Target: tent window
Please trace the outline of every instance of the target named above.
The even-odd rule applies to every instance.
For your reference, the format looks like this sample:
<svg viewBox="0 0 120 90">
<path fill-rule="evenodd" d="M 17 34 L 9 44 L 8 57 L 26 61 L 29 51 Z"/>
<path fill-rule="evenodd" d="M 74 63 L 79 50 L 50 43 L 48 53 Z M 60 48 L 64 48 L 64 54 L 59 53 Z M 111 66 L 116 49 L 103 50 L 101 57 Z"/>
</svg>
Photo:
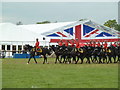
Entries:
<svg viewBox="0 0 120 90">
<path fill-rule="evenodd" d="M 12 54 L 13 56 L 15 52 L 16 54 L 16 45 L 13 45 L 12 48 L 13 52 L 12 50 Z"/>
<path fill-rule="evenodd" d="M 16 45 L 13 45 L 12 48 L 12 50 L 16 50 Z"/>
<path fill-rule="evenodd" d="M 22 45 L 18 45 L 18 53 L 21 53 L 22 47 Z"/>
<path fill-rule="evenodd" d="M 5 50 L 5 45 L 2 45 L 2 50 Z"/>
<path fill-rule="evenodd" d="M 7 45 L 7 50 L 10 50 L 10 45 Z"/>
<path fill-rule="evenodd" d="M 22 50 L 22 45 L 18 45 L 18 50 Z"/>
</svg>

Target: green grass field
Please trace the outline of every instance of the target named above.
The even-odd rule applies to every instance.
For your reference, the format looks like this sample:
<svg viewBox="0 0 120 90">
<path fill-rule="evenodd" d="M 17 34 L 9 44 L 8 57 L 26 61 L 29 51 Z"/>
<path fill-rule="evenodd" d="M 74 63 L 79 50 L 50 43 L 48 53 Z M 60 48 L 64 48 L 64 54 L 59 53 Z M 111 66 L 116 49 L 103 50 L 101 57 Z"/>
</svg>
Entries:
<svg viewBox="0 0 120 90">
<path fill-rule="evenodd" d="M 42 64 L 43 60 L 43 58 L 41 59 L 37 59 L 38 63 L 39 64 L 35 64 L 32 58 L 30 64 L 27 64 L 27 60 L 29 59 L 3 59 L 2 62 L 2 87 L 5 88 L 118 88 L 118 64 L 85 64 L 87 63 L 81 64 L 54 64 L 54 58 L 48 58 L 49 64 Z"/>
</svg>

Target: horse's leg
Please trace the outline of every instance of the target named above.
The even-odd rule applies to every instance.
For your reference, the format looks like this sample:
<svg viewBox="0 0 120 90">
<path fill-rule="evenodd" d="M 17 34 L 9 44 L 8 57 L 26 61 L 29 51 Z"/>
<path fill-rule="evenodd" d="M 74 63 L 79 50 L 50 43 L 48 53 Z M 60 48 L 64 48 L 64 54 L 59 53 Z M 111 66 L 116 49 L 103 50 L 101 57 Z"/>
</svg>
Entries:
<svg viewBox="0 0 120 90">
<path fill-rule="evenodd" d="M 60 59 L 59 60 L 60 56 L 61 55 L 58 55 L 58 59 L 59 63 L 62 63 Z"/>
<path fill-rule="evenodd" d="M 103 58 L 101 56 L 97 57 L 99 58 L 99 64 L 102 63 L 101 59 Z"/>
<path fill-rule="evenodd" d="M 90 57 L 87 56 L 86 59 L 87 57 L 87 61 L 86 62 L 90 64 Z"/>
<path fill-rule="evenodd" d="M 112 63 L 111 58 L 113 57 L 109 56 L 108 55 L 108 60 L 107 65 L 109 62 Z"/>
<path fill-rule="evenodd" d="M 65 55 L 64 58 L 64 62 L 67 63 L 67 60 Z"/>
<path fill-rule="evenodd" d="M 118 59 L 117 62 L 120 62 L 120 55 L 118 55 Z"/>
<path fill-rule="evenodd" d="M 79 58 L 81 59 L 81 63 L 80 64 L 84 63 L 83 62 L 83 57 Z"/>
<path fill-rule="evenodd" d="M 44 59 L 43 64 L 45 64 L 45 60 L 47 63 L 47 60 L 45 59 L 47 59 L 46 55 L 43 55 Z"/>
<path fill-rule="evenodd" d="M 35 56 L 33 56 L 35 62 L 37 65 L 37 62 Z"/>
<path fill-rule="evenodd" d="M 91 58 L 92 63 L 95 63 L 94 55 L 92 55 Z"/>
<path fill-rule="evenodd" d="M 63 56 L 63 63 L 66 63 L 66 56 Z"/>
<path fill-rule="evenodd" d="M 103 57 L 103 62 L 101 63 L 105 63 L 105 57 Z"/>
<path fill-rule="evenodd" d="M 114 62 L 115 64 L 116 62 L 116 56 L 113 56 Z"/>
<path fill-rule="evenodd" d="M 98 63 L 97 54 L 95 57 L 95 62 Z"/>
<path fill-rule="evenodd" d="M 107 56 L 105 54 L 105 58 L 107 64 Z"/>
<path fill-rule="evenodd" d="M 74 57 L 72 58 L 75 58 L 75 64 L 77 64 L 79 60 L 79 56 L 76 56 L 76 58 Z M 77 57 L 77 61 L 76 59 Z M 73 63 L 73 60 L 72 61 Z"/>
<path fill-rule="evenodd" d="M 30 61 L 32 57 L 31 54 L 27 64 L 29 64 Z"/>
<path fill-rule="evenodd" d="M 57 62 L 58 59 L 59 62 L 58 58 L 59 60 L 59 56 L 57 54 L 56 56 L 55 65 Z"/>
<path fill-rule="evenodd" d="M 45 54 L 45 59 L 47 64 L 49 64 L 47 60 L 47 56 Z"/>
</svg>

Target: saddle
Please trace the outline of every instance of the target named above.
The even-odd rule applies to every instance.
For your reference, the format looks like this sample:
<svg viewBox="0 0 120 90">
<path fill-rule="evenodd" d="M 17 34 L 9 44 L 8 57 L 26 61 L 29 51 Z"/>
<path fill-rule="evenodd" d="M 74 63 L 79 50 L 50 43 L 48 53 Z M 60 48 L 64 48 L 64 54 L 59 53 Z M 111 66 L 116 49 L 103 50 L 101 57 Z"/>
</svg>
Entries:
<svg viewBox="0 0 120 90">
<path fill-rule="evenodd" d="M 32 48 L 31 51 L 36 51 L 35 48 Z"/>
<path fill-rule="evenodd" d="M 78 52 L 83 53 L 83 49 L 81 47 L 80 49 L 79 47 Z"/>
<path fill-rule="evenodd" d="M 107 52 L 111 53 L 111 50 L 109 49 L 108 48 Z"/>
<path fill-rule="evenodd" d="M 41 47 L 40 49 L 39 47 L 37 50 L 36 48 L 36 52 L 41 53 L 42 51 Z"/>
</svg>

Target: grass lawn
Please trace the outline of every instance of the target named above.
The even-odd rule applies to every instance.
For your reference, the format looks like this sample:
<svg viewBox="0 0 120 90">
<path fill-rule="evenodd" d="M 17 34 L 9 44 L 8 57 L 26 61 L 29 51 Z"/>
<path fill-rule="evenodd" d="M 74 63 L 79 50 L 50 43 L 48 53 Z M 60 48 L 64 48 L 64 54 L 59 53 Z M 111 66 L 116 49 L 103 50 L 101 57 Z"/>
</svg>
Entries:
<svg viewBox="0 0 120 90">
<path fill-rule="evenodd" d="M 35 64 L 32 58 L 30 64 L 27 64 L 27 60 L 29 59 L 3 59 L 2 62 L 2 87 L 5 88 L 118 88 L 118 64 L 113 64 L 115 63 L 109 64 L 85 64 L 87 63 L 81 64 L 54 64 L 54 62 L 55 58 L 48 58 L 49 64 L 42 64 L 43 60 L 43 58 L 41 59 L 37 59 L 38 63 L 39 64 Z"/>
</svg>

